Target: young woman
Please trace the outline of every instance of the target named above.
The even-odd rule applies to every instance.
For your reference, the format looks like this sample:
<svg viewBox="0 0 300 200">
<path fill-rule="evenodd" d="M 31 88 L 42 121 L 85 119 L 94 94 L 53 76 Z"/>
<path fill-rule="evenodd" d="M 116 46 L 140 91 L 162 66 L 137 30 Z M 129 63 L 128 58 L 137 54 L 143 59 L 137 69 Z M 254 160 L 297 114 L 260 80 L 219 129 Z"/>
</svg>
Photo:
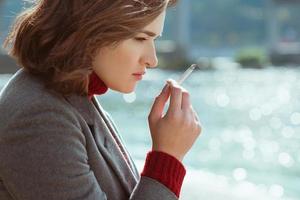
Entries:
<svg viewBox="0 0 300 200">
<path fill-rule="evenodd" d="M 136 85 L 146 72 L 146 68 L 153 68 L 157 66 L 157 60 L 154 41 L 162 33 L 166 9 L 176 2 L 163 0 L 38 0 L 32 8 L 22 13 L 17 19 L 6 41 L 6 46 L 22 68 L 11 79 L 0 94 L 0 200 L 119 200 L 127 199 L 138 200 L 173 200 L 178 198 L 185 173 L 185 169 L 181 162 L 202 130 L 197 117 L 191 105 L 188 92 L 173 81 L 169 82 L 155 99 L 148 119 L 152 140 L 152 149 L 147 155 L 143 171 L 140 176 L 119 137 L 118 133 L 109 115 L 101 106 L 94 96 L 96 94 L 103 94 L 109 89 L 125 93 L 133 92 Z M 164 107 L 170 97 L 170 104 L 166 114 L 162 114 Z"/>
</svg>

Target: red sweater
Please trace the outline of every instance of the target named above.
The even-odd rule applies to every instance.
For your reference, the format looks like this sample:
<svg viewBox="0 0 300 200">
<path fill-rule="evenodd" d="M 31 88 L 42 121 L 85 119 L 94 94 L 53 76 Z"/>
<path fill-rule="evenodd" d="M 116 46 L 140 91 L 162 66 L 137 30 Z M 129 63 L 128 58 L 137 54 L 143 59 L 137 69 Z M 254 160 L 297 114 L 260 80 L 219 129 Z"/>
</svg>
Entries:
<svg viewBox="0 0 300 200">
<path fill-rule="evenodd" d="M 158 181 L 167 187 L 172 191 L 173 191 L 176 196 L 179 197 L 180 192 L 184 177 L 185 177 L 186 171 L 182 163 L 174 157 L 166 153 L 157 151 L 150 151 L 147 155 L 143 171 L 140 176 L 144 176 L 149 177 Z M 102 80 L 93 72 L 90 76 L 89 90 L 88 93 L 90 99 L 94 94 L 100 95 L 105 93 L 108 89 Z"/>
</svg>

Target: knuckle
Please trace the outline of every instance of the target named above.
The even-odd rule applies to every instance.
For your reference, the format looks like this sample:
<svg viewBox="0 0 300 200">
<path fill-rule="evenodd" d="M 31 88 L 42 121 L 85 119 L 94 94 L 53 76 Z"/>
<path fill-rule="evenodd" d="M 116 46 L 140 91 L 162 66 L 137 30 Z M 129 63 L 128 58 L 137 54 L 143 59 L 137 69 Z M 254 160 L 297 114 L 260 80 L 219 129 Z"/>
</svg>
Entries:
<svg viewBox="0 0 300 200">
<path fill-rule="evenodd" d="M 168 117 L 170 121 L 174 122 L 175 123 L 180 123 L 181 119 L 180 114 L 177 112 L 171 112 Z"/>
</svg>

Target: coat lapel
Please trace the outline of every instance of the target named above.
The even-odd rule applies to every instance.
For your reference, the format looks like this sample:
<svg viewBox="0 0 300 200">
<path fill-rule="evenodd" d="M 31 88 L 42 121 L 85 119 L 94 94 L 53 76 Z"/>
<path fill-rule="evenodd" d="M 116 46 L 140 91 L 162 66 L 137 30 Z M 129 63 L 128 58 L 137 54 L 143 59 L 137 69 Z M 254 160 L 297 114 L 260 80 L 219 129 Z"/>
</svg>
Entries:
<svg viewBox="0 0 300 200">
<path fill-rule="evenodd" d="M 75 108 L 87 123 L 93 133 L 96 143 L 100 152 L 106 160 L 113 170 L 128 193 L 131 193 L 137 183 L 137 177 L 134 172 L 132 168 L 122 153 L 121 149 L 122 149 L 112 135 L 116 135 L 112 127 L 104 113 L 104 111 L 100 105 L 95 98 L 91 101 L 86 97 L 74 95 L 65 98 Z"/>
<path fill-rule="evenodd" d="M 114 124 L 114 123 L 107 113 L 102 107 L 95 97 L 92 100 L 101 117 L 109 130 L 113 139 L 119 150 L 121 152 L 123 157 L 127 162 L 126 162 L 129 166 L 132 172 L 137 180 L 139 177 L 139 173 L 133 161 L 123 143 Z"/>
</svg>

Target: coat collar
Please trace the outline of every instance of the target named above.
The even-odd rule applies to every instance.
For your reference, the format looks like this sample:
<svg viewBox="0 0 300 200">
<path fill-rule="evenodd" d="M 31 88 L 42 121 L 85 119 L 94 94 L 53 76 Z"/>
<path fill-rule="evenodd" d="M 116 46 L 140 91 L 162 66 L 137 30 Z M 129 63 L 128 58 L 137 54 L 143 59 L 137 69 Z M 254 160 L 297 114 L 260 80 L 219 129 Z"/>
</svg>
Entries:
<svg viewBox="0 0 300 200">
<path fill-rule="evenodd" d="M 95 114 L 95 110 L 93 107 L 93 105 L 89 99 L 85 96 L 76 95 L 74 94 L 64 98 L 70 103 L 89 125 L 93 125 L 94 124 Z"/>
<path fill-rule="evenodd" d="M 133 191 L 134 188 L 137 183 L 138 176 L 139 176 L 133 163 L 131 161 L 131 164 L 127 162 L 122 151 L 122 144 L 121 147 L 113 136 L 118 136 L 116 131 L 105 113 L 106 113 L 100 104 L 94 96 L 91 100 L 85 96 L 71 95 L 73 96 L 66 97 L 66 99 L 78 112 L 86 122 L 89 127 L 93 127 L 93 134 L 98 148 L 100 152 L 106 159 L 109 164 L 116 173 L 122 184 L 129 194 Z M 127 153 L 125 150 L 125 154 Z"/>
</svg>

